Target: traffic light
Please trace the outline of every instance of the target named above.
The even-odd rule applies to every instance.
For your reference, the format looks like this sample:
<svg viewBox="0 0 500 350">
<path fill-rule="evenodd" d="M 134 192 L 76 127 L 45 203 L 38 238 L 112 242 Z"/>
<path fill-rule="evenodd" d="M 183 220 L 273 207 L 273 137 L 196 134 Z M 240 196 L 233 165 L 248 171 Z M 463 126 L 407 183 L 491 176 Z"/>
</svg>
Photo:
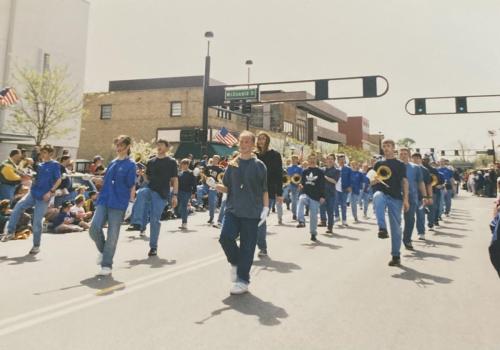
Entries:
<svg viewBox="0 0 500 350">
<path fill-rule="evenodd" d="M 229 108 L 231 111 L 235 111 L 240 109 L 240 106 L 235 102 L 237 101 L 230 101 Z"/>
<path fill-rule="evenodd" d="M 443 150 L 441 150 L 441 156 L 445 156 L 445 151 Z"/>
<path fill-rule="evenodd" d="M 416 153 L 420 153 L 420 148 L 416 148 Z"/>
<path fill-rule="evenodd" d="M 455 156 L 459 156 L 459 151 L 458 150 L 454 150 L 454 154 Z"/>
<path fill-rule="evenodd" d="M 415 114 L 419 115 L 422 114 L 426 114 L 426 102 L 425 98 L 416 98 L 415 101 Z"/>
<path fill-rule="evenodd" d="M 252 109 L 251 108 L 251 104 L 249 103 L 244 103 L 242 106 L 242 113 L 247 114 L 251 114 Z"/>
<path fill-rule="evenodd" d="M 487 151 L 487 155 L 492 156 L 495 154 L 493 149 L 488 149 Z"/>
<path fill-rule="evenodd" d="M 465 97 L 456 97 L 455 99 L 456 109 L 456 113 L 467 113 L 467 98 Z"/>
<path fill-rule="evenodd" d="M 201 133 L 201 129 L 198 128 L 194 130 L 194 137 L 193 139 L 194 143 L 199 143 L 201 139 L 200 135 Z"/>
<path fill-rule="evenodd" d="M 430 148 L 430 151 L 433 155 L 435 150 L 434 148 Z"/>
</svg>

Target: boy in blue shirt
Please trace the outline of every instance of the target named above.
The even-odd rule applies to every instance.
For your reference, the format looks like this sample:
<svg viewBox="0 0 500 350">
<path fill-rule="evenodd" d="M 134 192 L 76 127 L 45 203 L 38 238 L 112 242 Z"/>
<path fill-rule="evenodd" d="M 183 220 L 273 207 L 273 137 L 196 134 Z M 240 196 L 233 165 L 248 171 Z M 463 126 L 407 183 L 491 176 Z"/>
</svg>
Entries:
<svg viewBox="0 0 500 350">
<path fill-rule="evenodd" d="M 34 207 L 33 222 L 33 246 L 29 253 L 33 255 L 38 254 L 40 250 L 41 237 L 42 231 L 42 221 L 49 205 L 50 200 L 61 183 L 61 175 L 59 163 L 51 159 L 54 152 L 53 146 L 45 145 L 40 150 L 40 158 L 42 162 L 37 166 L 37 175 L 29 193 L 22 198 L 15 206 L 10 218 L 7 230 L 8 233 L 3 237 L 2 241 L 11 240 L 14 236 L 17 223 L 20 217 L 25 210 Z"/>
<path fill-rule="evenodd" d="M 96 209 L 89 231 L 90 236 L 94 241 L 99 252 L 97 262 L 101 267 L 101 271 L 97 274 L 102 276 L 111 275 L 113 260 L 119 236 L 120 227 L 122 222 L 135 184 L 136 176 L 136 165 L 134 161 L 129 158 L 131 144 L 132 140 L 129 136 L 121 135 L 114 140 L 114 145 L 116 150 L 117 156 L 107 167 L 102 186 L 97 202 Z M 104 237 L 103 226 L 108 222 L 107 238 Z"/>
</svg>

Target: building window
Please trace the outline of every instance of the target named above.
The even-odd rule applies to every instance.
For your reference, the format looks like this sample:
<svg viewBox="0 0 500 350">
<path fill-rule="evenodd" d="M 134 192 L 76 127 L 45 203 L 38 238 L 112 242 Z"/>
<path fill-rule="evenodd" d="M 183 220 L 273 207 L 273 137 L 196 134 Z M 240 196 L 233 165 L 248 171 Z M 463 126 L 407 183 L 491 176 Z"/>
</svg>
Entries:
<svg viewBox="0 0 500 350">
<path fill-rule="evenodd" d="M 182 116 L 182 103 L 180 102 L 171 102 L 170 107 L 170 116 L 173 117 L 178 117 Z"/>
<path fill-rule="evenodd" d="M 101 105 L 101 109 L 100 118 L 103 119 L 111 119 L 112 113 L 112 106 L 111 104 L 107 104 L 105 105 Z"/>
<path fill-rule="evenodd" d="M 293 124 L 289 122 L 285 121 L 284 120 L 283 126 L 283 130 L 285 133 L 289 133 L 293 134 Z"/>
<path fill-rule="evenodd" d="M 301 120 L 297 120 L 296 123 L 296 137 L 299 141 L 304 142 L 306 142 L 306 134 L 307 130 L 305 121 Z"/>
</svg>

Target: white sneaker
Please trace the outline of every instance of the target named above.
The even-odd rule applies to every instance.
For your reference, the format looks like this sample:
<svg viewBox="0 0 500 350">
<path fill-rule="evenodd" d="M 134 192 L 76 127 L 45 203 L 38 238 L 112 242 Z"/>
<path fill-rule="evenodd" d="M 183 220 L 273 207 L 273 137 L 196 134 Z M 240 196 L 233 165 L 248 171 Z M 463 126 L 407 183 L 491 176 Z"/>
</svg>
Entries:
<svg viewBox="0 0 500 350">
<path fill-rule="evenodd" d="M 243 282 L 235 282 L 231 288 L 230 290 L 230 294 L 234 295 L 238 295 L 243 294 L 248 292 L 248 284 L 247 284 Z"/>
<path fill-rule="evenodd" d="M 111 275 L 112 271 L 113 270 L 109 267 L 102 267 L 98 274 L 96 275 L 101 276 L 107 276 Z"/>
<path fill-rule="evenodd" d="M 179 229 L 183 230 L 187 230 L 187 224 L 186 223 L 182 223 L 180 227 L 179 225 Z"/>
<path fill-rule="evenodd" d="M 97 265 L 101 265 L 103 257 L 103 254 L 102 253 L 98 253 L 97 260 L 96 258 L 96 263 Z"/>
<path fill-rule="evenodd" d="M 9 234 L 8 232 L 6 235 L 5 233 L 2 237 L 2 241 L 1 239 L 2 242 L 6 242 L 13 239 L 15 235 L 13 234 Z"/>
<path fill-rule="evenodd" d="M 418 239 L 421 240 L 425 240 L 425 236 L 422 234 L 418 234 Z"/>
<path fill-rule="evenodd" d="M 230 281 L 234 283 L 237 282 L 237 266 L 235 265 L 231 265 L 230 272 Z"/>
</svg>

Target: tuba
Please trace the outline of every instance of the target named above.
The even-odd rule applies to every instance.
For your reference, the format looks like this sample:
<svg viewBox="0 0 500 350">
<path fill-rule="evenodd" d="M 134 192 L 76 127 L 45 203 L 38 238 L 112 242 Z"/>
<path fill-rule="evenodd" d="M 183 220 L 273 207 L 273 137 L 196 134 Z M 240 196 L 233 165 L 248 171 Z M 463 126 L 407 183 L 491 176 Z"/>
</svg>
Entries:
<svg viewBox="0 0 500 350">
<path fill-rule="evenodd" d="M 295 185 L 297 185 L 301 183 L 302 177 L 300 174 L 293 174 L 295 175 L 291 176 L 290 182 Z"/>
<path fill-rule="evenodd" d="M 392 170 L 386 165 L 382 165 L 377 169 L 376 173 L 376 177 L 379 182 L 383 184 L 387 187 L 389 187 L 390 186 L 386 184 L 385 181 L 391 178 L 392 174 Z"/>
</svg>

